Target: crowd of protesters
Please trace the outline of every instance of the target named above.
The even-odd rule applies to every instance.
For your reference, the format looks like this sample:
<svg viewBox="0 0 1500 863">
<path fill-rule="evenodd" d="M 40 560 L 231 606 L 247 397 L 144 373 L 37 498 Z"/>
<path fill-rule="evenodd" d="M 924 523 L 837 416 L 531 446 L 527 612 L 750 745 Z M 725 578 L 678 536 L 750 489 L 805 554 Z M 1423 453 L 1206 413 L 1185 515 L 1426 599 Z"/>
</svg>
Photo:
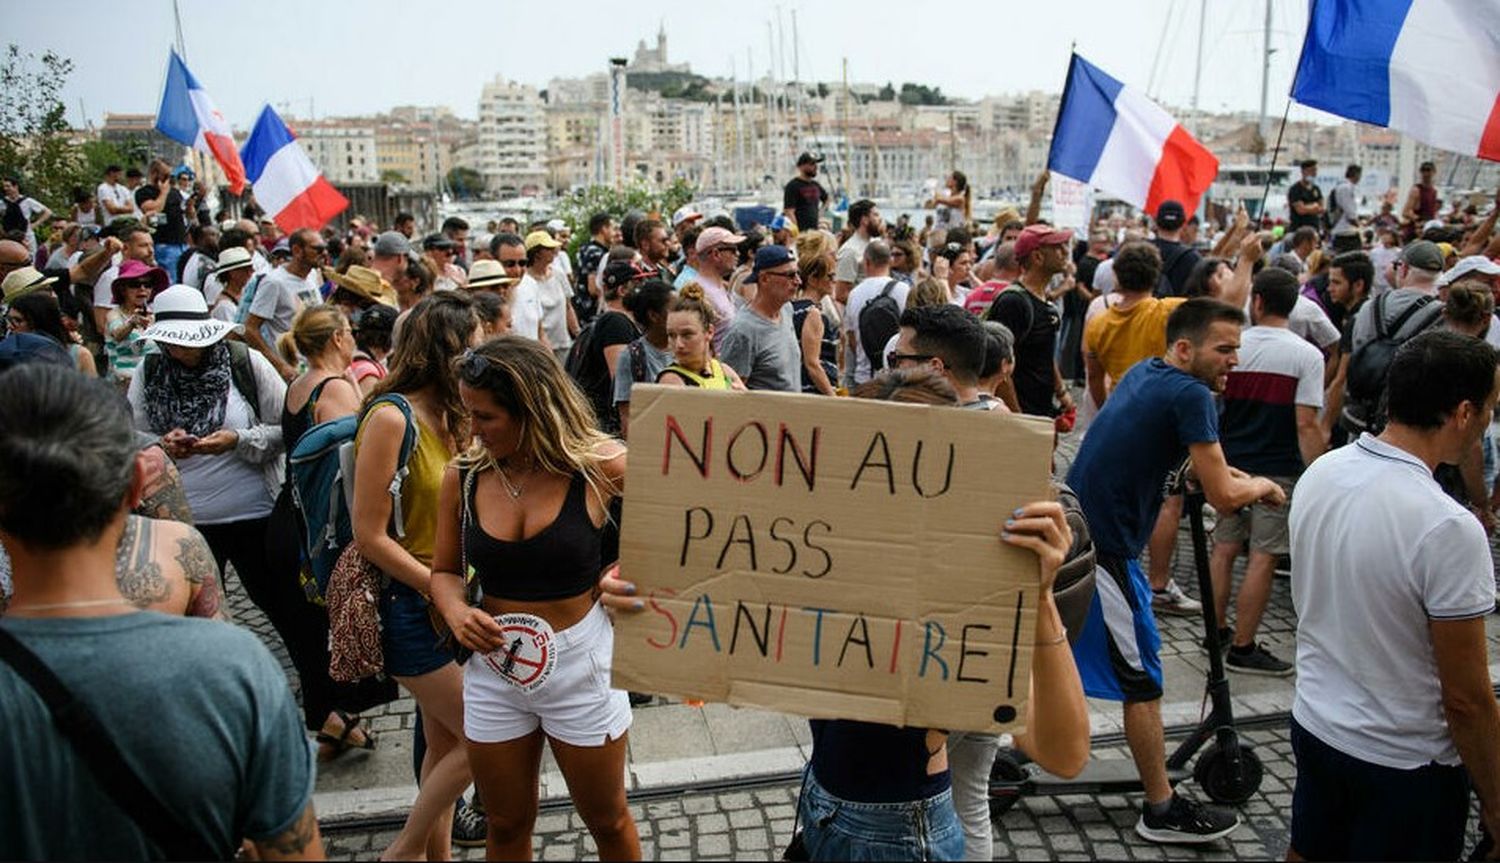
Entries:
<svg viewBox="0 0 1500 863">
<path fill-rule="evenodd" d="M 598 213 L 571 235 L 562 220 L 474 226 L 457 217 L 418 237 L 414 217 L 284 233 L 273 220 L 210 220 L 193 172 L 155 161 L 123 183 L 117 166 L 61 220 L 8 179 L 0 264 L 7 336 L 0 343 L 0 713 L 8 722 L 0 774 L 12 787 L 51 788 L 3 810 L 0 849 L 8 858 L 231 856 L 244 845 L 263 858 L 310 858 L 322 852 L 311 795 L 318 764 L 379 745 L 363 713 L 408 691 L 419 708 L 413 769 L 419 790 L 388 859 L 449 859 L 452 844 L 484 844 L 492 859 L 530 856 L 543 748 L 549 746 L 604 859 L 641 856 L 623 779 L 632 707 L 650 696 L 610 688 L 611 614 L 638 612 L 652 575 L 615 569 L 633 385 L 843 396 L 1036 416 L 1082 438 L 1065 480 L 1099 563 L 1094 596 L 1079 626 L 1065 627 L 1050 587 L 1076 544 L 1064 505 L 1040 500 L 996 517 L 997 541 L 1037 554 L 1042 584 L 1025 733 L 1015 737 L 815 720 L 795 849 L 815 859 L 989 859 L 994 845 L 986 782 L 1002 743 L 1062 776 L 1080 772 L 1090 753 L 1087 696 L 1123 702 L 1126 739 L 1144 791 L 1134 829 L 1147 842 L 1208 844 L 1237 828 L 1238 814 L 1173 791 L 1166 771 L 1158 614 L 1198 615 L 1211 602 L 1231 673 L 1298 677 L 1291 729 L 1297 764 L 1290 851 L 1305 857 L 1456 857 L 1464 846 L 1472 786 L 1486 830 L 1500 829 L 1500 715 L 1488 675 L 1484 622 L 1497 598 L 1487 536 L 1500 500 L 1500 465 L 1490 427 L 1498 396 L 1500 206 L 1441 209 L 1427 165 L 1401 212 L 1361 213 L 1356 165 L 1325 203 L 1311 162 L 1289 194 L 1289 225 L 1253 224 L 1243 210 L 1205 219 L 1169 199 L 1149 214 L 1104 213 L 1076 231 L 1041 219 L 1042 176 L 1027 207 L 975 225 L 968 178 L 951 172 L 923 229 L 858 199 L 833 230 L 816 154 L 803 153 L 774 221 L 744 229 L 725 213 Z M 321 578 L 310 560 L 309 502 L 290 479 L 299 445 L 342 428 L 347 442 L 348 546 Z M 1170 575 L 1183 503 L 1163 485 L 1186 461 L 1213 511 L 1212 596 L 1192 598 Z M 545 687 L 525 691 L 509 676 L 501 616 L 555 635 L 561 656 Z M 300 681 L 300 704 L 261 642 L 227 620 L 223 578 L 231 565 L 239 586 L 277 632 Z M 1277 656 L 1256 638 L 1279 570 L 1289 570 L 1298 623 L 1296 657 Z M 124 771 L 100 771 L 99 753 L 123 753 Z M 71 828 L 79 811 L 97 813 L 88 831 Z"/>
</svg>

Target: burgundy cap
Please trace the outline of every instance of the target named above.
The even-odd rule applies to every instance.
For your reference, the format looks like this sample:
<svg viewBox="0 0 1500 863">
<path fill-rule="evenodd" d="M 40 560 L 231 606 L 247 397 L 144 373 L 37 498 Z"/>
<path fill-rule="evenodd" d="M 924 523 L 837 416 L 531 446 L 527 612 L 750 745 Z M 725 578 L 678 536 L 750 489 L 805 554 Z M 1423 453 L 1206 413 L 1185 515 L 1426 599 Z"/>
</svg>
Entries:
<svg viewBox="0 0 1500 863">
<path fill-rule="evenodd" d="M 1024 258 L 1030 253 L 1041 246 L 1052 245 L 1065 245 L 1071 243 L 1074 234 L 1071 230 L 1055 228 L 1049 225 L 1041 224 L 1034 224 L 1025 227 L 1015 241 L 1015 254 L 1018 259 Z"/>
</svg>

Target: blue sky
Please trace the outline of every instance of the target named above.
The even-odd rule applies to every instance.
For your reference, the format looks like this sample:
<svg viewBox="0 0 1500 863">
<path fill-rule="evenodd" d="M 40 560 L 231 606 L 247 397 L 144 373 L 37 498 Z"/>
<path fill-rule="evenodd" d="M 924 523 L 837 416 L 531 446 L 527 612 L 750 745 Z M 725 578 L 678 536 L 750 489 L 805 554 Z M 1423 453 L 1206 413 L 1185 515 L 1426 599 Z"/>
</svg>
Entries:
<svg viewBox="0 0 1500 863">
<path fill-rule="evenodd" d="M 1070 46 L 1128 84 L 1143 87 L 1166 103 L 1187 106 L 1191 97 L 1200 8 L 1208 7 L 1200 104 L 1210 110 L 1259 110 L 1263 2 L 1231 0 L 1070 0 L 1040 4 L 1000 0 L 930 4 L 906 0 L 749 2 L 733 0 L 532 3 L 461 0 L 440 3 L 369 0 L 362 2 L 180 0 L 189 65 L 234 126 L 246 127 L 266 101 L 302 117 L 370 113 L 398 104 L 447 104 L 462 116 L 474 116 L 481 85 L 497 74 L 542 87 L 552 77 L 577 76 L 604 69 L 609 56 L 626 56 L 665 23 L 672 62 L 688 62 L 701 74 L 728 76 L 733 62 L 742 78 L 749 64 L 761 75 L 769 63 L 768 24 L 781 12 L 785 78 L 792 76 L 792 9 L 797 11 L 801 79 L 838 81 L 843 57 L 848 57 L 851 81 L 927 83 L 962 98 L 1035 89 L 1061 91 Z M 3 40 L 35 52 L 50 48 L 72 59 L 76 67 L 65 92 L 71 120 L 99 121 L 105 111 L 154 112 L 174 31 L 171 0 L 144 0 L 134 3 L 77 0 L 64 6 L 27 0 L 7 0 Z M 1270 111 L 1279 116 L 1285 102 L 1306 16 L 1306 0 L 1271 0 L 1274 18 Z M 1313 112 L 1293 107 L 1293 117 L 1313 117 Z"/>
</svg>

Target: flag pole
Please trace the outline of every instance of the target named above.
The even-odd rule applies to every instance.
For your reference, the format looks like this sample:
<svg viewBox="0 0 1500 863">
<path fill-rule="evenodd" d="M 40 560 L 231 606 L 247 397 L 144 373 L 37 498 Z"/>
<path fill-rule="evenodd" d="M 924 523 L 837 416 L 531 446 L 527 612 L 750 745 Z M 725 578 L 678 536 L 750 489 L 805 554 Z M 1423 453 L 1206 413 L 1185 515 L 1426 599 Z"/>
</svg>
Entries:
<svg viewBox="0 0 1500 863">
<path fill-rule="evenodd" d="M 1266 214 L 1265 207 L 1282 143 L 1284 131 L 1288 120 L 1290 106 L 1292 101 L 1289 96 L 1278 130 L 1275 147 L 1273 150 L 1271 162 L 1267 172 L 1266 180 L 1257 218 L 1263 229 L 1265 225 Z"/>
</svg>

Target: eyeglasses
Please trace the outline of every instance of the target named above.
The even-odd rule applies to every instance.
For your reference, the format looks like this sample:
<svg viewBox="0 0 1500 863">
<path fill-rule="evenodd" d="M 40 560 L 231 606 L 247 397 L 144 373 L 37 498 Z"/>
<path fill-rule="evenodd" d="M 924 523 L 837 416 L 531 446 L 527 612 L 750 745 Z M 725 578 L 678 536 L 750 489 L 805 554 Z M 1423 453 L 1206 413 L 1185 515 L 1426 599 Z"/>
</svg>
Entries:
<svg viewBox="0 0 1500 863">
<path fill-rule="evenodd" d="M 328 247 L 326 244 L 319 244 L 317 245 L 311 245 L 307 247 L 312 251 L 317 252 L 322 252 L 327 251 Z"/>
<path fill-rule="evenodd" d="M 768 270 L 761 273 L 759 277 L 770 276 L 776 276 L 798 281 L 802 278 L 799 270 L 783 271 L 772 271 Z"/>
<path fill-rule="evenodd" d="M 900 249 L 892 250 L 892 257 L 905 257 L 906 253 Z"/>
<path fill-rule="evenodd" d="M 27 320 L 22 316 L 15 314 L 8 314 L 5 319 L 8 325 L 12 327 L 22 327 L 27 325 Z"/>
<path fill-rule="evenodd" d="M 887 368 L 894 368 L 899 364 L 903 362 L 925 362 L 934 358 L 936 355 L 924 354 L 914 354 L 891 351 L 886 356 L 886 362 Z"/>
<path fill-rule="evenodd" d="M 519 268 L 524 267 L 526 263 L 524 259 L 516 260 L 506 260 L 502 259 L 498 261 L 502 267 L 509 268 Z"/>
</svg>

